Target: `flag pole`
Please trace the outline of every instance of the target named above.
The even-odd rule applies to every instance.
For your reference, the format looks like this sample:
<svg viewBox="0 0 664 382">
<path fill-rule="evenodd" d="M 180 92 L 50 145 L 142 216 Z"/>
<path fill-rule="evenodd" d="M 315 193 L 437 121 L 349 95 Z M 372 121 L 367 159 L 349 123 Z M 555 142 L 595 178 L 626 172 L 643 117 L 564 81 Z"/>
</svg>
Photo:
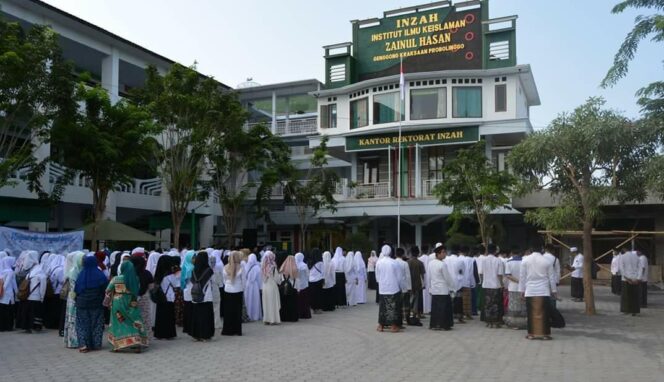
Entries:
<svg viewBox="0 0 664 382">
<path fill-rule="evenodd" d="M 398 119 L 398 162 L 397 169 L 398 173 L 397 198 L 397 248 L 401 247 L 401 228 L 400 219 L 401 215 L 400 210 L 401 205 L 402 181 L 401 177 L 402 173 L 402 120 L 403 104 L 405 97 L 405 83 L 403 69 L 403 57 L 400 58 L 400 95 Z"/>
</svg>

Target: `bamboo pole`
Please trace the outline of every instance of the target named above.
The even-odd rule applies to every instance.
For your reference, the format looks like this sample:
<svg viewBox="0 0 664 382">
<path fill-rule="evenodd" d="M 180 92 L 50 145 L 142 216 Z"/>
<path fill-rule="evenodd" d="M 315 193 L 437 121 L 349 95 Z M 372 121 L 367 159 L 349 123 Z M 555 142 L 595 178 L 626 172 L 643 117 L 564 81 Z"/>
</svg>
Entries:
<svg viewBox="0 0 664 382">
<path fill-rule="evenodd" d="M 626 239 L 622 242 L 613 248 L 609 250 L 594 260 L 598 260 L 604 257 L 612 252 L 614 248 L 618 248 L 637 237 L 640 234 L 636 233 L 631 236 L 631 237 Z M 561 280 L 570 276 L 572 272 L 568 272 L 568 273 L 564 275 L 559 279 Z"/>
</svg>

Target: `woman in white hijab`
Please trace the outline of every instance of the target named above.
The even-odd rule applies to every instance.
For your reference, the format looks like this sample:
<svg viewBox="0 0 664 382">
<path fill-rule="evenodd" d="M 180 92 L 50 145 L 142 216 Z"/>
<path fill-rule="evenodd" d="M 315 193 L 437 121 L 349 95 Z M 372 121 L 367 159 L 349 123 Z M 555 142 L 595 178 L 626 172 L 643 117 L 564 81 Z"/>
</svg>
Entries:
<svg viewBox="0 0 664 382">
<path fill-rule="evenodd" d="M 354 256 L 354 252 L 349 251 L 345 257 L 344 272 L 346 280 L 345 289 L 346 299 L 348 306 L 354 306 L 358 303 L 355 300 L 355 290 L 358 282 L 357 278 L 357 274 L 355 261 Z"/>
<path fill-rule="evenodd" d="M 16 284 L 16 280 L 13 268 L 16 258 L 6 255 L 0 259 L 0 290 L 3 290 L 0 294 L 0 332 L 11 331 L 14 329 L 15 304 L 15 294 L 18 288 Z"/>
<path fill-rule="evenodd" d="M 366 286 L 367 278 L 366 266 L 361 252 L 359 251 L 354 253 L 355 268 L 358 282 L 355 288 L 355 302 L 358 304 L 362 304 L 366 303 L 366 292 L 367 284 Z"/>
<path fill-rule="evenodd" d="M 246 270 L 244 297 L 244 301 L 249 319 L 251 321 L 257 321 L 262 320 L 261 298 L 260 294 L 261 284 L 261 268 L 259 263 L 258 263 L 256 255 L 252 253 L 249 256 L 247 261 Z"/>
<path fill-rule="evenodd" d="M 343 255 L 343 250 L 341 247 L 337 247 L 335 251 L 334 257 L 332 259 L 332 263 L 334 264 L 335 272 L 335 305 L 338 307 L 343 307 L 347 306 L 346 291 L 345 284 L 346 286 L 346 276 L 345 278 L 346 263 L 345 259 Z"/>
<path fill-rule="evenodd" d="M 39 263 L 39 254 L 35 251 L 28 251 L 27 256 L 23 263 L 23 270 L 28 272 L 26 278 L 22 283 L 26 283 L 29 291 L 27 300 L 21 302 L 19 309 L 21 327 L 27 333 L 31 333 L 33 329 L 38 330 L 42 330 L 43 320 L 42 314 L 43 310 L 43 301 L 46 293 L 47 283 L 47 277 Z"/>
<path fill-rule="evenodd" d="M 224 320 L 223 327 L 221 335 L 242 335 L 242 313 L 244 285 L 244 274 L 241 264 L 241 252 L 237 251 L 233 251 L 229 257 L 229 261 L 223 270 L 223 277 L 225 281 L 224 286 Z"/>
<path fill-rule="evenodd" d="M 212 294 L 213 309 L 214 315 L 214 325 L 215 329 L 221 329 L 222 325 L 221 321 L 220 306 L 220 301 L 221 289 L 223 286 L 223 264 L 219 265 L 217 256 L 214 256 L 214 250 L 209 253 L 208 257 L 209 265 L 213 272 L 213 274 L 210 280 L 210 286 Z"/>
<path fill-rule="evenodd" d="M 307 265 L 304 261 L 304 253 L 296 253 L 295 258 L 298 274 L 295 283 L 295 287 L 298 292 L 298 310 L 300 319 L 311 319 L 311 312 L 309 292 L 309 269 Z"/>
<path fill-rule="evenodd" d="M 323 276 L 324 280 L 322 292 L 323 307 L 323 311 L 334 311 L 336 304 L 336 291 L 335 287 L 336 281 L 336 276 L 335 266 L 331 258 L 331 254 L 329 251 L 325 251 L 322 256 L 323 260 Z M 344 291 L 344 297 L 345 295 L 345 289 Z"/>
</svg>

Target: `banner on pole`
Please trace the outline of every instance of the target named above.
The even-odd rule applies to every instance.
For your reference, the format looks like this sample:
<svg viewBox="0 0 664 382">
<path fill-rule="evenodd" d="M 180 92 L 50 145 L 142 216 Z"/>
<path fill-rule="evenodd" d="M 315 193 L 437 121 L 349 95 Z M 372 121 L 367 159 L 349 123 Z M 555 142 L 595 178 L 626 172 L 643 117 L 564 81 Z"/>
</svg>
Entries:
<svg viewBox="0 0 664 382">
<path fill-rule="evenodd" d="M 28 250 L 34 250 L 40 253 L 46 251 L 63 254 L 83 249 L 84 231 L 78 231 L 63 233 L 50 233 L 27 231 L 0 226 L 0 250 L 9 249 L 14 256 L 18 255 L 21 251 Z"/>
</svg>

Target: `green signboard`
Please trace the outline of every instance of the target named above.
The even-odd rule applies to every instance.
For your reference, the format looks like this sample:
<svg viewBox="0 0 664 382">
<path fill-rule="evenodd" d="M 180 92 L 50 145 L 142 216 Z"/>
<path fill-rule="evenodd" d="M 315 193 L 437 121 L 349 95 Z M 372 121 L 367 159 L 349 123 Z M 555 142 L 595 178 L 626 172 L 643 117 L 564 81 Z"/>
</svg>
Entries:
<svg viewBox="0 0 664 382">
<path fill-rule="evenodd" d="M 402 146 L 421 145 L 437 145 L 478 142 L 479 138 L 479 126 L 464 126 L 466 127 L 443 128 L 421 131 L 402 131 L 401 138 L 401 142 Z M 358 151 L 379 149 L 398 145 L 399 139 L 398 133 L 391 133 L 387 134 L 382 134 L 355 136 L 350 136 L 346 137 L 345 146 L 346 151 Z"/>
<path fill-rule="evenodd" d="M 482 69 L 482 41 L 481 8 L 470 9 L 457 12 L 454 6 L 446 7 L 399 15 L 385 17 L 372 24 L 365 24 L 357 22 L 353 24 L 353 49 L 358 81 L 398 74 L 402 58 L 405 73 L 458 69 Z"/>
</svg>

